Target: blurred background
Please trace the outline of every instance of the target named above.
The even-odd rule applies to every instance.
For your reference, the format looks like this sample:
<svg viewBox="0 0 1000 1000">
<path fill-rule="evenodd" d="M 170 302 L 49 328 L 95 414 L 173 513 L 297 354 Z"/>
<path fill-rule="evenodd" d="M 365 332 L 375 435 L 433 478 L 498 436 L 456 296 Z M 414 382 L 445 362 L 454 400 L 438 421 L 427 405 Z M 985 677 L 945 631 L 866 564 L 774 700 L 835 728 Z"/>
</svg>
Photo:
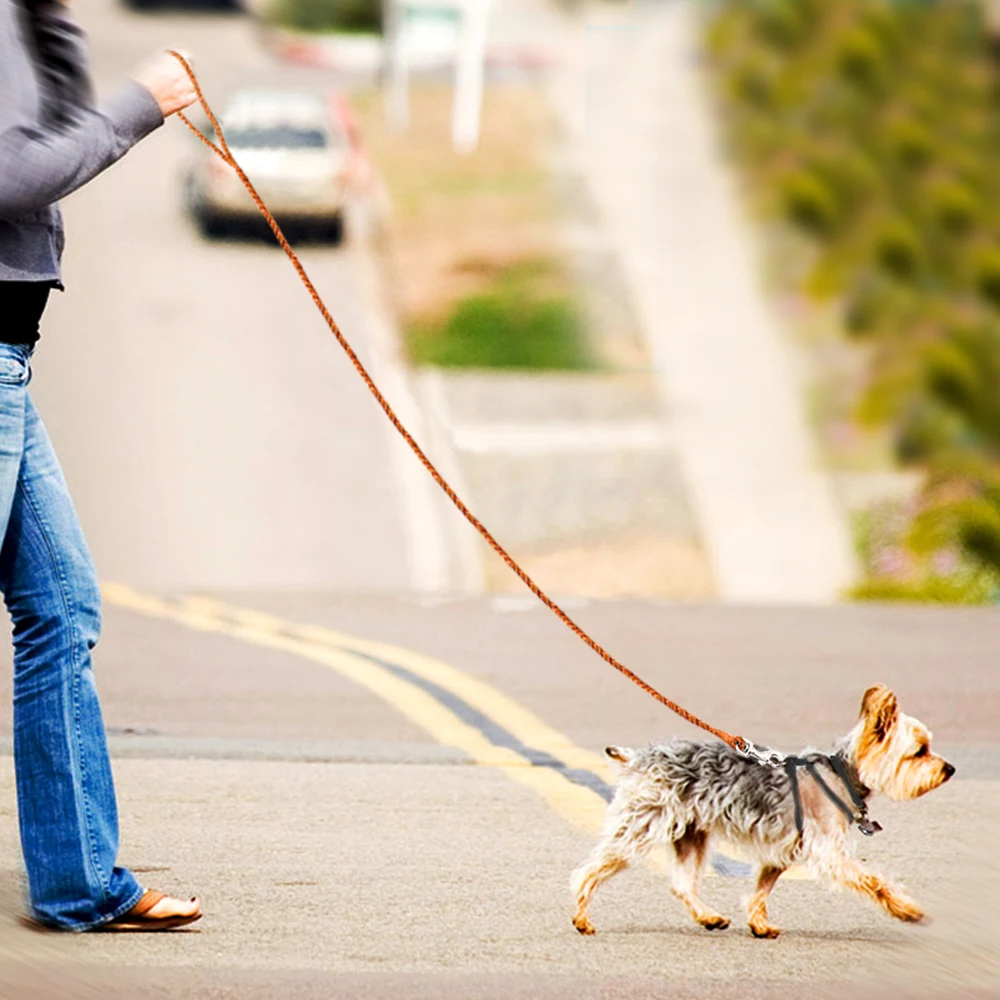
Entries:
<svg viewBox="0 0 1000 1000">
<path fill-rule="evenodd" d="M 872 598 L 993 604 L 1000 590 L 1000 227 L 992 157 L 1000 148 L 998 5 L 967 0 L 773 0 L 659 3 L 540 0 L 247 0 L 246 6 L 215 0 L 92 0 L 75 11 L 90 35 L 97 77 L 106 93 L 148 52 L 171 45 L 189 50 L 236 154 L 293 238 L 330 309 L 403 418 L 471 507 L 542 585 L 562 595 L 813 603 Z M 67 201 L 67 293 L 52 304 L 38 360 L 35 389 L 59 449 L 102 576 L 151 587 L 314 589 L 435 595 L 521 592 L 521 585 L 463 522 L 400 443 L 340 351 L 235 178 L 175 120 L 121 165 Z"/>
<path fill-rule="evenodd" d="M 859 852 L 876 868 L 902 878 L 936 923 L 903 930 L 857 900 L 790 872 L 778 892 L 779 943 L 758 943 L 736 928 L 706 945 L 665 903 L 662 877 L 639 869 L 609 889 L 596 942 L 578 940 L 566 913 L 566 876 L 592 846 L 612 780 L 600 748 L 695 734 L 562 629 L 452 508 L 373 402 L 237 180 L 175 119 L 66 202 L 65 294 L 52 297 L 35 360 L 33 393 L 59 451 L 107 596 L 99 675 L 123 813 L 123 860 L 163 889 L 198 892 L 207 901 L 204 931 L 121 947 L 114 935 L 41 937 L 16 927 L 22 896 L 8 725 L 0 721 L 0 996 L 424 997 L 760 997 L 997 995 L 996 866 L 1000 621 L 989 608 L 869 607 L 870 599 L 995 605 L 1000 586 L 1000 217 L 993 155 L 1000 151 L 1000 10 L 974 0 L 185 0 L 73 0 L 104 95 L 153 51 L 187 49 L 238 158 L 277 215 L 332 313 L 401 418 L 465 501 L 535 579 L 620 660 L 699 717 L 772 747 L 826 746 L 851 724 L 867 686 L 888 683 L 958 769 L 956 781 L 916 804 L 878 803 L 886 832 Z M 753 870 L 737 853 L 715 855 L 705 894 L 734 915 L 753 890 Z M 24 964 L 86 967 L 79 992 L 41 988 Z"/>
</svg>

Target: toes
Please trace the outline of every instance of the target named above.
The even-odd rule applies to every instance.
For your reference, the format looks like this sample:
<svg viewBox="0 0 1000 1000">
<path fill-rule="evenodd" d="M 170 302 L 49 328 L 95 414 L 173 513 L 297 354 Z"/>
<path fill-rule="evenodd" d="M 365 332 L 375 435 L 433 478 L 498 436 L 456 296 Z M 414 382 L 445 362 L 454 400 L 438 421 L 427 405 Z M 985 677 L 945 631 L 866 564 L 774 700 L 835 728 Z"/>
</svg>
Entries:
<svg viewBox="0 0 1000 1000">
<path fill-rule="evenodd" d="M 574 920 L 573 925 L 581 935 L 595 935 L 595 929 L 589 920 Z"/>
<path fill-rule="evenodd" d="M 760 939 L 775 939 L 780 933 L 780 929 L 772 926 L 761 926 L 749 925 L 749 929 L 754 937 Z"/>
<path fill-rule="evenodd" d="M 200 903 L 198 899 L 183 900 L 167 896 L 155 904 L 148 912 L 148 916 L 156 918 L 189 917 L 200 913 Z"/>
</svg>

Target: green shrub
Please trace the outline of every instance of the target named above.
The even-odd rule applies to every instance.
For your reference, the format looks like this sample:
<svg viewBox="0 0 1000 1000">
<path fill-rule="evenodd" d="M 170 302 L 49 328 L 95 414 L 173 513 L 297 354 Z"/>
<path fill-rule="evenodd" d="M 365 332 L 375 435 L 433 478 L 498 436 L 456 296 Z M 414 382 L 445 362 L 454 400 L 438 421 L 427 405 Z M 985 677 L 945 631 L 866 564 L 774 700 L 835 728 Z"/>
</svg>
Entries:
<svg viewBox="0 0 1000 1000">
<path fill-rule="evenodd" d="M 972 606 L 997 603 L 1000 598 L 1000 581 L 992 575 L 980 572 L 965 572 L 957 576 L 933 576 L 913 581 L 879 577 L 870 578 L 850 589 L 847 595 L 856 600 L 886 603 L 933 603 L 947 605 Z"/>
<path fill-rule="evenodd" d="M 844 327 L 849 336 L 859 339 L 892 331 L 900 316 L 912 308 L 912 296 L 908 294 L 908 289 L 880 275 L 867 274 L 854 278 L 854 283 L 845 296 L 844 303 Z"/>
<path fill-rule="evenodd" d="M 981 386 L 978 373 L 965 351 L 956 343 L 940 342 L 929 347 L 925 353 L 925 373 L 929 392 L 943 404 L 953 409 L 968 412 L 974 408 Z"/>
<path fill-rule="evenodd" d="M 922 264 L 924 255 L 920 237 L 914 226 L 904 219 L 897 218 L 886 223 L 878 233 L 875 240 L 874 253 L 875 258 L 883 270 L 892 277 L 905 280 L 914 279 Z"/>
<path fill-rule="evenodd" d="M 863 204 L 880 189 L 880 181 L 878 168 L 872 158 L 859 149 L 838 148 L 821 159 L 816 159 L 815 166 L 829 185 L 841 206 L 855 208 Z"/>
<path fill-rule="evenodd" d="M 718 77 L 734 148 L 749 176 L 755 203 L 802 231 L 811 247 L 801 264 L 782 260 L 781 274 L 792 276 L 800 298 L 832 298 L 840 305 L 845 334 L 865 344 L 856 408 L 858 420 L 885 428 L 899 462 L 925 472 L 926 485 L 905 515 L 914 531 L 899 530 L 891 568 L 869 566 L 870 585 L 886 598 L 894 591 L 909 598 L 938 600 L 995 599 L 1000 578 L 1000 170 L 1000 67 L 977 0 L 714 0 L 708 60 Z M 948 572 L 933 562 L 958 560 Z"/>
<path fill-rule="evenodd" d="M 582 323 L 576 306 L 568 297 L 552 293 L 546 286 L 549 273 L 529 262 L 506 270 L 488 290 L 459 301 L 442 324 L 417 324 L 410 334 L 411 358 L 417 363 L 445 367 L 539 370 L 583 370 L 593 367 L 585 348 Z"/>
<path fill-rule="evenodd" d="M 838 208 L 835 196 L 826 182 L 814 172 L 799 171 L 786 178 L 783 187 L 783 195 L 787 213 L 790 219 L 802 227 L 817 235 L 827 235 L 835 229 L 838 218 Z"/>
<path fill-rule="evenodd" d="M 912 118 L 901 118 L 891 124 L 888 130 L 888 139 L 893 155 L 905 166 L 912 169 L 920 169 L 928 165 L 932 158 L 935 147 L 935 141 L 928 129 L 918 121 Z"/>
<path fill-rule="evenodd" d="M 896 458 L 904 466 L 919 465 L 934 456 L 948 441 L 951 435 L 947 415 L 931 402 L 912 398 L 910 406 L 899 414 L 893 429 L 893 447 Z"/>
<path fill-rule="evenodd" d="M 735 98 L 747 104 L 763 108 L 771 106 L 773 102 L 773 82 L 767 60 L 750 58 L 732 70 L 729 79 L 729 87 Z"/>
<path fill-rule="evenodd" d="M 774 47 L 791 49 L 803 40 L 810 27 L 809 4 L 798 0 L 760 0 L 757 28 L 762 39 Z"/>
<path fill-rule="evenodd" d="M 1000 308 L 1000 249 L 992 249 L 981 254 L 976 264 L 976 286 L 981 295 L 996 308 Z"/>
<path fill-rule="evenodd" d="M 873 88 L 879 81 L 885 69 L 885 54 L 881 43 L 875 34 L 862 25 L 858 25 L 844 32 L 838 41 L 837 62 L 842 75 L 852 83 L 866 90 Z"/>
<path fill-rule="evenodd" d="M 964 236 L 972 229 L 978 217 L 982 215 L 983 206 L 970 186 L 957 180 L 946 180 L 933 185 L 929 192 L 931 210 L 940 227 L 951 235 Z"/>
<path fill-rule="evenodd" d="M 1000 571 L 1000 511 L 985 499 L 979 498 L 964 502 L 958 518 L 958 538 L 963 548 L 977 563 L 988 566 L 996 571 Z"/>
</svg>

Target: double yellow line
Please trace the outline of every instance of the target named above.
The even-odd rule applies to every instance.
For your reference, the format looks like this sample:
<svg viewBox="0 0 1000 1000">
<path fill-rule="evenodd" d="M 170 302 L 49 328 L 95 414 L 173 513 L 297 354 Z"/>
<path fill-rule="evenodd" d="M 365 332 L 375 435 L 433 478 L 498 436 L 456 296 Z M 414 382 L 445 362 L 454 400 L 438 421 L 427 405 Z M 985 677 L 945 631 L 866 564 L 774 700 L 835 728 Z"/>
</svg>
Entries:
<svg viewBox="0 0 1000 1000">
<path fill-rule="evenodd" d="M 106 603 L 201 631 L 218 633 L 243 641 L 289 653 L 323 665 L 373 693 L 442 744 L 462 749 L 476 764 L 498 767 L 512 780 L 535 791 L 564 819 L 591 832 L 600 828 L 606 803 L 592 790 L 567 780 L 558 768 L 535 766 L 527 757 L 508 746 L 499 745 L 428 692 L 427 688 L 390 669 L 394 666 L 456 697 L 514 737 L 516 742 L 556 759 L 568 768 L 590 772 L 603 781 L 612 781 L 605 758 L 581 748 L 497 689 L 442 662 L 399 647 L 360 639 L 318 626 L 294 624 L 258 611 L 235 607 L 204 597 L 168 600 L 143 594 L 122 584 L 105 584 L 103 591 Z"/>
<path fill-rule="evenodd" d="M 441 661 L 401 647 L 362 639 L 319 626 L 296 624 L 259 611 L 232 606 L 207 597 L 189 597 L 169 600 L 141 593 L 123 584 L 105 584 L 103 591 L 106 603 L 201 631 L 222 634 L 238 640 L 281 651 L 321 664 L 374 694 L 443 745 L 462 749 L 477 765 L 498 767 L 513 781 L 534 791 L 563 819 L 584 830 L 595 834 L 601 827 L 606 809 L 604 794 L 614 781 L 606 758 L 583 748 L 496 688 Z M 654 852 L 650 864 L 659 871 L 669 867 L 664 852 Z M 793 869 L 784 878 L 809 877 L 804 871 Z M 740 851 L 727 845 L 726 856 L 740 859 Z"/>
</svg>

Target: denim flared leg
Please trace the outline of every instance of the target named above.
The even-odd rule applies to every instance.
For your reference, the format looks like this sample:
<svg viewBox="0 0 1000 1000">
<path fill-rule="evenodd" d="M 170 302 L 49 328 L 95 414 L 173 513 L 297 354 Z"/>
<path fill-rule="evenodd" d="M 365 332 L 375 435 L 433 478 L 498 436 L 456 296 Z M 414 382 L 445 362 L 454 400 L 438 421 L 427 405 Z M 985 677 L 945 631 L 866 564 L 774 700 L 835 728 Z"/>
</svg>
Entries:
<svg viewBox="0 0 1000 1000">
<path fill-rule="evenodd" d="M 28 394 L 23 389 L 23 445 L 0 560 L 0 586 L 14 625 L 14 746 L 20 830 L 33 913 L 41 921 L 66 930 L 87 930 L 115 918 L 137 902 L 143 891 L 130 871 L 117 867 L 118 823 L 114 786 L 91 660 L 100 631 L 101 605 L 95 570 L 53 448 Z M 0 400 L 0 496 L 6 483 L 3 404 Z M 13 387 L 0 385 L 0 396 Z"/>
</svg>

